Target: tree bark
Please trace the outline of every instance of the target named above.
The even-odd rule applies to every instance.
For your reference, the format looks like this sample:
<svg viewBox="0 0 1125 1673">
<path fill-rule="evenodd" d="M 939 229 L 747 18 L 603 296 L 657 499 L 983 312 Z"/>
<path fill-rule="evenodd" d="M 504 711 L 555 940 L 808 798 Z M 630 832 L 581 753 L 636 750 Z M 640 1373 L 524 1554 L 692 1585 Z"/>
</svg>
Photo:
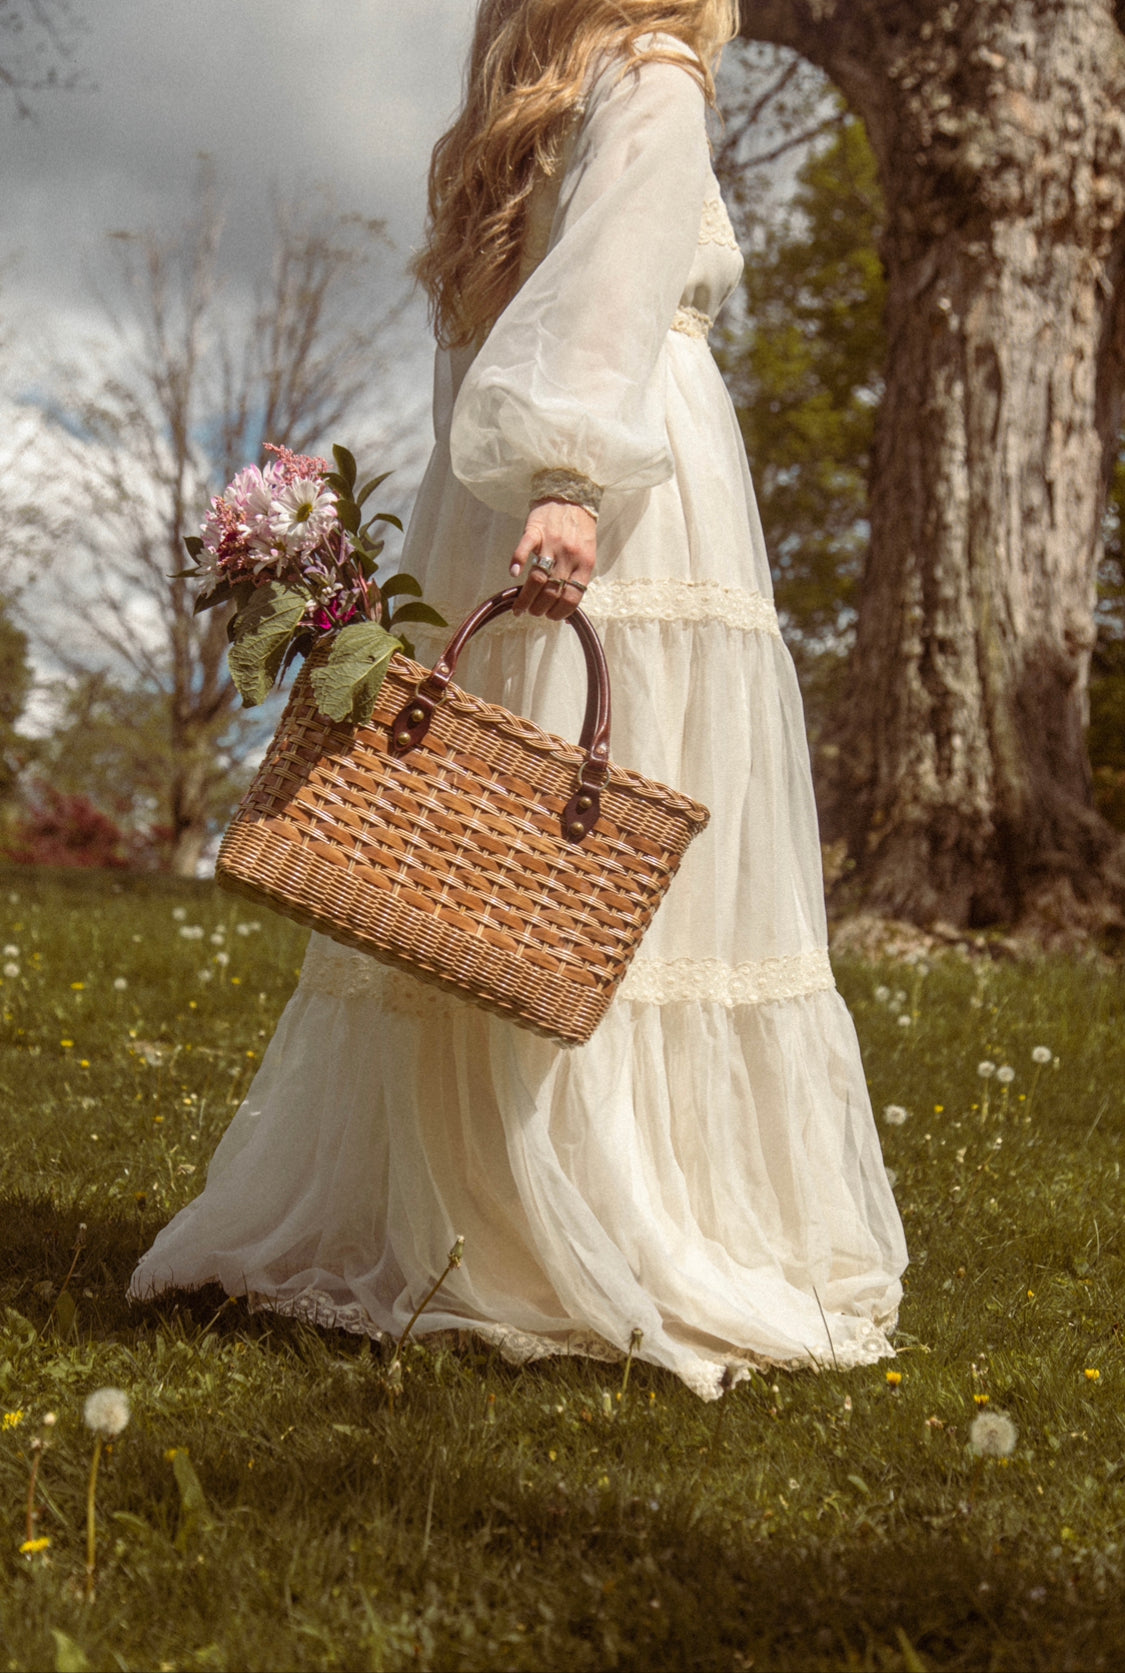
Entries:
<svg viewBox="0 0 1125 1673">
<path fill-rule="evenodd" d="M 922 923 L 1019 924 L 1046 933 L 1125 926 L 1125 862 L 1120 837 L 1095 813 L 1085 737 L 1097 570 L 1110 468 L 1118 450 L 1125 357 L 1125 40 L 1109 0 L 754 0 L 743 33 L 789 45 L 813 59 L 835 79 L 869 128 L 886 196 L 888 364 L 870 485 L 871 536 L 845 708 L 825 767 L 824 834 L 846 840 L 853 869 L 844 887 L 847 903 Z"/>
</svg>

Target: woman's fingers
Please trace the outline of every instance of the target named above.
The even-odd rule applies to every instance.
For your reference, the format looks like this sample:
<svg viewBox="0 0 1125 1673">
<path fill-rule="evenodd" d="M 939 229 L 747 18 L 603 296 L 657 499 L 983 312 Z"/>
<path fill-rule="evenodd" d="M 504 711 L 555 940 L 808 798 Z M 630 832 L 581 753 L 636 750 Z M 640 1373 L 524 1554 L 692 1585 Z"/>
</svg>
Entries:
<svg viewBox="0 0 1125 1673">
<path fill-rule="evenodd" d="M 511 559 L 510 571 L 513 577 L 524 576 L 521 591 L 513 610 L 517 614 L 527 613 L 553 620 L 563 620 L 579 606 L 583 588 L 593 575 L 596 559 L 596 519 L 580 507 L 561 501 L 544 501 L 532 508 L 522 537 Z"/>
</svg>

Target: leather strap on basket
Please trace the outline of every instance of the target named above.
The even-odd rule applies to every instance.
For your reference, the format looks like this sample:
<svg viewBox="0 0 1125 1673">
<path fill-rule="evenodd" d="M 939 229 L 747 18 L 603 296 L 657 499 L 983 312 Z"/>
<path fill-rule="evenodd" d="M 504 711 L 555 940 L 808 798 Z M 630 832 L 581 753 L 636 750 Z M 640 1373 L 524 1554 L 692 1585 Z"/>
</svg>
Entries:
<svg viewBox="0 0 1125 1673">
<path fill-rule="evenodd" d="M 575 791 L 561 815 L 563 835 L 573 842 L 582 842 L 595 825 L 600 814 L 600 791 L 608 773 L 611 705 L 608 669 L 599 636 L 587 616 L 578 608 L 567 618 L 577 633 L 583 649 L 587 671 L 587 703 L 579 744 L 584 754 Z M 403 756 L 419 745 L 425 737 L 437 708 L 454 675 L 459 658 L 471 638 L 494 619 L 510 611 L 523 589 L 513 586 L 485 600 L 458 628 L 439 659 L 391 725 L 388 748 L 394 756 Z"/>
</svg>

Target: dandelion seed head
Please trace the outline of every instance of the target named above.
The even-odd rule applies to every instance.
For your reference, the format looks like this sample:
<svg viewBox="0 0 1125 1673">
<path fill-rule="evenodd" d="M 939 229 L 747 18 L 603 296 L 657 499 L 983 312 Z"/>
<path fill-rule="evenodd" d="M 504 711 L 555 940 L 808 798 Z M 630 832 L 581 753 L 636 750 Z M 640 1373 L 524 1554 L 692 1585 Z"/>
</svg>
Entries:
<svg viewBox="0 0 1125 1673">
<path fill-rule="evenodd" d="M 173 919 L 178 922 L 183 922 L 187 916 L 187 909 L 183 906 L 178 906 L 172 909 L 171 915 Z"/>
<path fill-rule="evenodd" d="M 885 1170 L 888 1184 L 893 1190 L 897 1184 L 898 1178 L 896 1170 L 889 1168 Z"/>
<path fill-rule="evenodd" d="M 90 1394 L 84 1403 L 84 1419 L 87 1426 L 103 1438 L 112 1438 L 123 1432 L 129 1422 L 131 1414 L 130 1402 L 125 1392 L 115 1387 L 103 1387 Z"/>
<path fill-rule="evenodd" d="M 9 943 L 3 947 L 3 957 L 14 959 L 19 957 L 20 953 L 20 949 L 17 945 Z"/>
<path fill-rule="evenodd" d="M 1040 1045 L 1033 1048 L 1031 1055 L 1034 1063 L 1038 1065 L 1044 1065 L 1050 1062 L 1052 1057 L 1052 1049 L 1044 1045 Z"/>
<path fill-rule="evenodd" d="M 4 963 L 3 970 L 3 974 L 6 978 L 13 979 L 17 978 L 20 974 L 20 968 L 19 964 L 12 961 Z"/>
<path fill-rule="evenodd" d="M 891 991 L 886 985 L 878 985 L 874 992 L 874 997 L 877 1002 L 881 1004 L 887 1003 L 891 996 Z"/>
<path fill-rule="evenodd" d="M 888 1104 L 884 1109 L 883 1116 L 885 1123 L 892 1126 L 902 1126 L 908 1118 L 908 1112 L 905 1107 L 897 1104 Z"/>
<path fill-rule="evenodd" d="M 119 976 L 114 979 L 113 986 L 116 991 L 125 991 L 128 986 L 127 978 Z"/>
<path fill-rule="evenodd" d="M 196 925 L 182 924 L 179 931 L 180 936 L 186 940 L 202 940 L 204 935 L 204 928 L 200 925 Z"/>
<path fill-rule="evenodd" d="M 213 962 L 223 968 L 230 963 L 230 955 L 224 951 L 215 953 Z"/>
<path fill-rule="evenodd" d="M 898 1026 L 908 1029 L 912 1024 L 912 1019 L 909 1014 L 903 1013 L 898 1015 L 897 1020 Z"/>
<path fill-rule="evenodd" d="M 217 930 L 210 935 L 209 940 L 212 945 L 218 946 L 222 946 L 225 940 L 225 933 L 221 930 Z"/>
<path fill-rule="evenodd" d="M 982 1060 L 977 1067 L 977 1075 L 981 1078 L 985 1080 L 991 1079 L 996 1072 L 996 1064 L 990 1060 Z"/>
<path fill-rule="evenodd" d="M 972 1450 L 980 1457 L 1006 1458 L 1014 1451 L 1018 1434 L 1016 1426 L 1010 1417 L 1002 1411 L 982 1410 L 975 1418 L 970 1428 L 969 1440 Z"/>
<path fill-rule="evenodd" d="M 1000 1066 L 997 1070 L 996 1077 L 999 1083 L 1006 1086 L 1011 1084 L 1015 1077 L 1015 1069 L 1011 1066 L 1006 1064 Z"/>
</svg>

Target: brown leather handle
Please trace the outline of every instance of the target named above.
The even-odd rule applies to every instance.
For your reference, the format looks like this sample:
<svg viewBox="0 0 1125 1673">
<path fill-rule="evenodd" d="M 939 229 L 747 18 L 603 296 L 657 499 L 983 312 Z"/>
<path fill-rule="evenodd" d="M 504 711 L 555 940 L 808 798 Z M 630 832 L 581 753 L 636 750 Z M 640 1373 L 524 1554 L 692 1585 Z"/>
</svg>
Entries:
<svg viewBox="0 0 1125 1673">
<path fill-rule="evenodd" d="M 563 833 L 571 840 L 580 843 L 594 826 L 600 813 L 600 790 L 608 772 L 611 708 L 609 673 L 599 636 L 587 616 L 578 608 L 567 618 L 577 633 L 584 653 L 587 671 L 587 703 L 579 744 L 585 757 L 578 774 L 577 788 L 562 814 Z M 393 722 L 388 745 L 393 755 L 404 755 L 420 743 L 428 731 L 437 706 L 454 675 L 458 661 L 470 639 L 482 628 L 512 609 L 523 588 L 513 586 L 483 601 L 460 625 L 431 671 Z"/>
</svg>

